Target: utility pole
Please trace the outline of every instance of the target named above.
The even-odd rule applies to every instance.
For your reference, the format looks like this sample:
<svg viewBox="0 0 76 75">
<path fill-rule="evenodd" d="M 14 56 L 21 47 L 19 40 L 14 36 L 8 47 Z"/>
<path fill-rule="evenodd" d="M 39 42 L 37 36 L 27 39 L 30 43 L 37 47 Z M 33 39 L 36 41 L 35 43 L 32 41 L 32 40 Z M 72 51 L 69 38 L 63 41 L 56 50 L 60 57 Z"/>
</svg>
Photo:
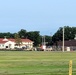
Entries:
<svg viewBox="0 0 76 75">
<path fill-rule="evenodd" d="M 42 47 L 43 45 L 43 35 L 42 37 Z"/>
<path fill-rule="evenodd" d="M 44 47 L 45 45 L 45 35 L 44 37 Z"/>
<path fill-rule="evenodd" d="M 64 26 L 63 28 L 63 53 L 64 51 Z"/>
<path fill-rule="evenodd" d="M 45 52 L 46 48 L 45 37 L 46 36 L 42 36 L 42 48 Z"/>
<path fill-rule="evenodd" d="M 46 51 L 46 47 L 45 40 L 45 34 L 44 36 L 44 51 Z"/>
</svg>

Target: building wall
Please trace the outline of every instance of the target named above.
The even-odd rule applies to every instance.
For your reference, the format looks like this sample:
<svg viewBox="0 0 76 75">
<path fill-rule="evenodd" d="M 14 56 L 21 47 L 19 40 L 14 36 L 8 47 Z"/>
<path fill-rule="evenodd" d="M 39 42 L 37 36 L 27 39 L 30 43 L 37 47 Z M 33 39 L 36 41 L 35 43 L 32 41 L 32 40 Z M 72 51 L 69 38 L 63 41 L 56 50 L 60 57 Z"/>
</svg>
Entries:
<svg viewBox="0 0 76 75">
<path fill-rule="evenodd" d="M 21 48 L 22 47 L 26 47 L 30 49 L 33 48 L 33 42 L 22 42 Z"/>
<path fill-rule="evenodd" d="M 4 49 L 4 47 L 5 49 L 4 44 L 0 44 L 0 49 Z"/>
<path fill-rule="evenodd" d="M 34 48 L 33 47 L 33 42 L 21 42 L 23 43 L 19 46 L 14 45 L 16 44 L 16 43 L 12 41 L 8 41 L 5 43 L 0 43 L 0 49 L 14 49 L 15 47 L 18 48 L 26 47 L 26 45 L 28 49 Z"/>
<path fill-rule="evenodd" d="M 5 48 L 10 49 L 14 49 L 15 43 L 10 41 L 9 41 L 4 44 Z"/>
</svg>

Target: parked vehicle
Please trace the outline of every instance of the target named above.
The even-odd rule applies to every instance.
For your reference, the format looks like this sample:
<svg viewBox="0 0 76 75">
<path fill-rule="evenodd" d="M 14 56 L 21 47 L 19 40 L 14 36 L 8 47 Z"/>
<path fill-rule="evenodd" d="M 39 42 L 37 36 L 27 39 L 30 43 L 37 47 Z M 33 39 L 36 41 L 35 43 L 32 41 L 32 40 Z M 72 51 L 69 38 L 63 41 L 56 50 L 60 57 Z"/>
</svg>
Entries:
<svg viewBox="0 0 76 75">
<path fill-rule="evenodd" d="M 47 46 L 46 49 L 46 51 L 52 51 L 54 49 L 50 46 Z"/>
</svg>

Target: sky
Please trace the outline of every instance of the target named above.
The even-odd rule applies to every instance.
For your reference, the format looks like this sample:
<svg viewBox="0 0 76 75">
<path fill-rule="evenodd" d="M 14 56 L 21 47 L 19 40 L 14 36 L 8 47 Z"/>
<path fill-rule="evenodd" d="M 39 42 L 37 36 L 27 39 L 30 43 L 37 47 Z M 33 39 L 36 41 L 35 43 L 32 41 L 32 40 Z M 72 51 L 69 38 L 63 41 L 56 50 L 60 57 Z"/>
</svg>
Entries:
<svg viewBox="0 0 76 75">
<path fill-rule="evenodd" d="M 22 29 L 24 29 L 28 31 L 26 32 L 33 31 L 40 31 L 40 34 L 43 35 L 52 35 L 60 28 L 58 27 L 68 26 L 75 27 L 76 25 L 76 0 L 0 0 L 0 32 L 10 32 L 12 33 L 20 31 Z"/>
</svg>

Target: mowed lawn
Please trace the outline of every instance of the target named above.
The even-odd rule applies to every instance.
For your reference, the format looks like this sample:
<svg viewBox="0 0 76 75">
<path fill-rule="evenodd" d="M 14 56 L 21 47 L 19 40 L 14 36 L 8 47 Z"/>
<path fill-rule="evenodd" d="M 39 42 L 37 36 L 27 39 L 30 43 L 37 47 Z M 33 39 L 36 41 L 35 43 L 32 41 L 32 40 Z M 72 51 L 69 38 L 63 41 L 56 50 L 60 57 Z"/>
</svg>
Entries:
<svg viewBox="0 0 76 75">
<path fill-rule="evenodd" d="M 76 75 L 76 52 L 59 52 L 43 51 L 0 51 L 0 75 L 69 75 L 69 61 L 72 60 L 73 62 L 73 75 Z"/>
</svg>

